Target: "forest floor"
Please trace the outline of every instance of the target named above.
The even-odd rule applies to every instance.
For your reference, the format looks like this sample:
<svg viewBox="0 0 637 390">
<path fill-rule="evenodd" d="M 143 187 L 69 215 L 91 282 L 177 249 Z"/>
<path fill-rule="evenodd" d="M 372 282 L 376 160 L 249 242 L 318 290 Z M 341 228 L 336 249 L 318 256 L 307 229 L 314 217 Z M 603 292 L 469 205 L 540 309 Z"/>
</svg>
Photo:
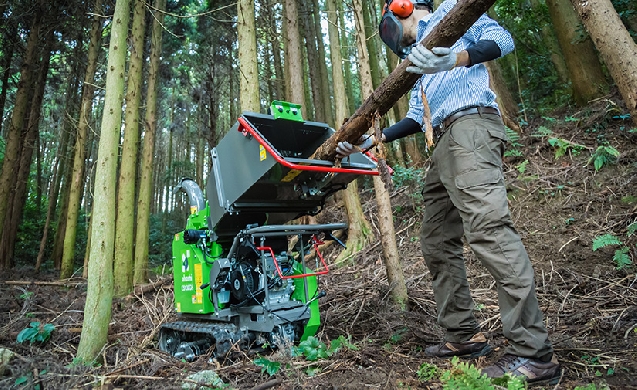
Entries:
<svg viewBox="0 0 637 390">
<path fill-rule="evenodd" d="M 160 324 L 174 317 L 170 278 L 151 291 L 114 302 L 109 338 L 100 366 L 88 367 L 73 363 L 81 329 L 86 285 L 84 280 L 68 280 L 65 285 L 45 284 L 6 284 L 18 280 L 54 281 L 54 275 L 33 275 L 30 269 L 19 269 L 0 275 L 0 346 L 16 353 L 0 374 L 0 389 L 69 389 L 92 388 L 111 389 L 177 388 L 199 381 L 186 378 L 191 374 L 213 368 L 229 389 L 441 389 L 439 378 L 421 382 L 417 372 L 424 362 L 443 370 L 451 368 L 451 361 L 424 357 L 424 347 L 440 341 L 442 333 L 436 319 L 430 276 L 419 250 L 418 235 L 422 214 L 417 173 L 411 169 L 412 178 L 392 193 L 398 243 L 410 296 L 409 309 L 403 312 L 391 305 L 380 247 L 376 240 L 348 264 L 332 268 L 330 273 L 320 279 L 320 288 L 328 294 L 320 300 L 322 324 L 317 337 L 327 343 L 345 335 L 356 348 L 343 348 L 332 357 L 314 362 L 277 352 L 264 357 L 283 366 L 272 378 L 253 362 L 254 355 L 219 363 L 203 356 L 187 364 L 157 350 L 156 332 Z M 592 251 L 592 239 L 609 232 L 620 238 L 636 259 L 635 235 L 628 236 L 627 227 L 637 219 L 637 130 L 610 99 L 601 99 L 582 111 L 558 114 L 533 121 L 525 127 L 519 141 L 508 149 L 518 149 L 524 156 L 504 159 L 512 216 L 535 266 L 538 297 L 552 341 L 565 373 L 559 384 L 549 388 L 568 389 L 593 383 L 599 388 L 637 389 L 637 278 L 634 267 L 618 270 L 612 258 L 618 246 Z M 467 248 L 467 269 L 476 305 L 476 315 L 496 353 L 468 362 L 483 368 L 503 354 L 504 342 L 493 280 Z M 49 342 L 41 346 L 16 343 L 16 335 L 34 321 L 56 325 Z M 598 172 L 588 160 L 604 141 L 621 152 L 616 164 L 605 164 Z M 567 153 L 556 160 L 552 137 L 580 144 L 583 149 L 576 153 L 577 146 L 563 147 Z M 375 205 L 371 190 L 365 189 L 362 196 L 365 214 L 373 221 Z M 343 210 L 333 207 L 321 213 L 321 222 L 344 221 Z M 339 249 L 330 248 L 327 258 L 334 259 Z"/>
</svg>

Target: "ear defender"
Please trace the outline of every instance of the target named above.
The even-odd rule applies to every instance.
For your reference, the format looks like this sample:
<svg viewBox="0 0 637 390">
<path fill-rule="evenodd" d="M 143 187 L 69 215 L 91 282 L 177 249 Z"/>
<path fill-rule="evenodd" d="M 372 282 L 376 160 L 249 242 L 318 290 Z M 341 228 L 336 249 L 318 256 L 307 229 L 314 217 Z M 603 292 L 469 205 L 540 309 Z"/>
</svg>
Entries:
<svg viewBox="0 0 637 390">
<path fill-rule="evenodd" d="M 401 18 L 406 18 L 410 16 L 413 12 L 414 8 L 414 4 L 409 0 L 391 0 L 386 6 L 392 13 Z"/>
</svg>

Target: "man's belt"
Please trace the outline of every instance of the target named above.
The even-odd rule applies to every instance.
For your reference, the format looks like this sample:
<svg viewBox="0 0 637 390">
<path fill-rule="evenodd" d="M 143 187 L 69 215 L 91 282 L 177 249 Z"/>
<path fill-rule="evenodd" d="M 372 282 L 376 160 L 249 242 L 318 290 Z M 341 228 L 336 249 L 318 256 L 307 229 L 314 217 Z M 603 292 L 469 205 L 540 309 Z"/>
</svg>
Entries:
<svg viewBox="0 0 637 390">
<path fill-rule="evenodd" d="M 450 115 L 443 120 L 442 125 L 442 129 L 446 129 L 458 119 L 463 116 L 467 115 L 478 114 L 482 115 L 483 114 L 491 114 L 500 115 L 499 111 L 495 108 L 491 107 L 484 107 L 481 106 L 477 107 L 472 107 L 455 112 Z"/>
</svg>

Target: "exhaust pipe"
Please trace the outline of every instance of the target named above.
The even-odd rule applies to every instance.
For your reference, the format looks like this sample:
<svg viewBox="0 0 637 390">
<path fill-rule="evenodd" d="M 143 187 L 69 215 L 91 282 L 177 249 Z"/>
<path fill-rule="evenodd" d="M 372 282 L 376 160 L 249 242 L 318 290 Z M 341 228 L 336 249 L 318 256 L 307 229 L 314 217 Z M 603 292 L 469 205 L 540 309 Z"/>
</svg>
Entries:
<svg viewBox="0 0 637 390">
<path fill-rule="evenodd" d="M 205 201 L 201 190 L 197 183 L 193 180 L 189 178 L 182 178 L 181 183 L 176 186 L 173 190 L 175 194 L 180 191 L 182 191 L 186 193 L 188 197 L 190 206 L 190 210 L 191 214 L 197 213 L 205 208 Z"/>
</svg>

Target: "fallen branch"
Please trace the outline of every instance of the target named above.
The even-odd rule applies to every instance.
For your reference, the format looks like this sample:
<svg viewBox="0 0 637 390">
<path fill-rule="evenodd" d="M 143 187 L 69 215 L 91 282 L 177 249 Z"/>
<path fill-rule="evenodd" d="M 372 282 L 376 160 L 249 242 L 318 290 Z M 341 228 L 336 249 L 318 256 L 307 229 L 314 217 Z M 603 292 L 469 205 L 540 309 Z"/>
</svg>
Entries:
<svg viewBox="0 0 637 390">
<path fill-rule="evenodd" d="M 278 385 L 282 383 L 282 380 L 278 379 L 274 379 L 257 386 L 254 387 L 250 390 L 263 390 L 271 388 Z"/>
<path fill-rule="evenodd" d="M 88 282 L 85 280 L 78 281 L 64 280 L 58 281 L 5 281 L 4 283 L 8 285 L 50 285 L 55 286 L 72 287 L 76 287 L 81 284 L 85 284 Z"/>
</svg>

